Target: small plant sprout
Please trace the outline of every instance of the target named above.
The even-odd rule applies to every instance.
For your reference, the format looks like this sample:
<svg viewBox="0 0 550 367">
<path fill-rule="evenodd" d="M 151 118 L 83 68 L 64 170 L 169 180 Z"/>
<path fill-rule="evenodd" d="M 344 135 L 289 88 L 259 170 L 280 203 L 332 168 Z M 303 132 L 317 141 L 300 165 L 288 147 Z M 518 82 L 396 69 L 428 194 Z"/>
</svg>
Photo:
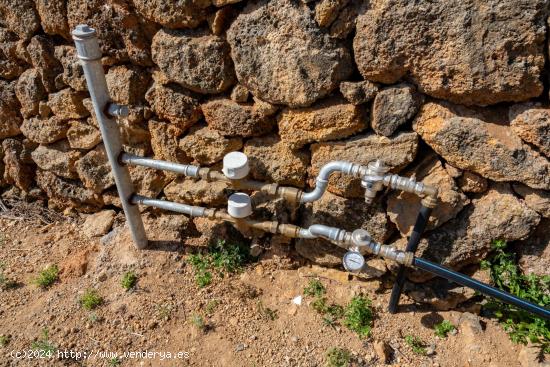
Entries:
<svg viewBox="0 0 550 367">
<path fill-rule="evenodd" d="M 114 367 L 120 366 L 122 362 L 121 361 L 118 357 L 114 357 L 108 360 L 108 362 L 109 366 Z"/>
<path fill-rule="evenodd" d="M 351 358 L 352 360 L 351 354 L 348 349 L 333 347 L 328 350 L 326 354 L 327 360 L 327 367 L 347 367 L 351 365 Z"/>
<path fill-rule="evenodd" d="M 42 288 L 47 288 L 54 284 L 59 278 L 59 270 L 57 266 L 58 265 L 50 265 L 40 272 L 38 276 L 35 280 L 34 283 L 36 284 Z"/>
<path fill-rule="evenodd" d="M 121 280 L 121 286 L 127 291 L 128 291 L 134 288 L 137 283 L 138 278 L 136 274 L 132 271 L 127 271 L 123 276 Z"/>
<path fill-rule="evenodd" d="M 445 320 L 440 323 L 435 325 L 434 329 L 435 331 L 435 335 L 436 335 L 441 338 L 446 338 L 449 333 L 454 331 L 456 328 L 450 321 L 446 320 Z"/>
<path fill-rule="evenodd" d="M 210 300 L 207 304 L 205 310 L 208 315 L 212 314 L 215 309 L 216 309 L 220 302 L 216 299 L 212 300 Z"/>
<path fill-rule="evenodd" d="M 11 339 L 12 338 L 8 335 L 0 335 L 0 347 L 5 347 L 10 343 Z"/>
<path fill-rule="evenodd" d="M 103 298 L 98 294 L 97 290 L 93 289 L 88 289 L 80 299 L 80 302 L 81 306 L 87 310 L 92 310 L 103 304 Z"/>
<path fill-rule="evenodd" d="M 305 296 L 310 296 L 319 297 L 323 296 L 326 292 L 326 288 L 324 286 L 320 281 L 316 279 L 312 279 L 312 281 L 311 279 L 306 287 L 305 287 L 303 292 Z"/>
<path fill-rule="evenodd" d="M 265 319 L 272 321 L 276 320 L 278 317 L 277 311 L 265 306 L 262 301 L 258 301 L 257 306 L 258 313 Z"/>
<path fill-rule="evenodd" d="M 56 350 L 56 347 L 50 342 L 49 337 L 49 331 L 47 328 L 43 328 L 41 334 L 43 335 L 38 340 L 33 342 L 31 346 L 33 350 L 39 351 L 45 354 L 46 356 L 51 357 Z"/>
<path fill-rule="evenodd" d="M 406 344 L 411 348 L 413 352 L 419 355 L 426 355 L 427 353 L 426 349 L 424 344 L 419 338 L 412 335 L 408 335 L 404 337 Z"/>
<path fill-rule="evenodd" d="M 170 319 L 172 313 L 173 307 L 171 304 L 167 303 L 161 303 L 163 304 L 159 304 L 156 306 L 157 316 L 160 320 L 167 321 Z"/>
<path fill-rule="evenodd" d="M 194 314 L 191 319 L 192 324 L 199 330 L 204 332 L 206 330 L 207 326 L 205 321 L 203 317 L 197 314 Z"/>
<path fill-rule="evenodd" d="M 372 309 L 370 300 L 362 295 L 360 295 L 352 298 L 351 302 L 347 306 L 344 313 L 344 325 L 349 329 L 357 333 L 361 337 L 369 337 L 374 317 L 374 313 Z"/>
</svg>

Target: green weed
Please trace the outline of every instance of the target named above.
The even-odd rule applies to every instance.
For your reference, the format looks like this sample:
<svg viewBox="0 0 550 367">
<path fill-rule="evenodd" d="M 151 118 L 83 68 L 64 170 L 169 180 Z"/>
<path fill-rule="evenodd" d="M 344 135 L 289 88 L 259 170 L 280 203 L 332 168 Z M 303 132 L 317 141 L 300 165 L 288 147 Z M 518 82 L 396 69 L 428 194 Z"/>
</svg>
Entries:
<svg viewBox="0 0 550 367">
<path fill-rule="evenodd" d="M 505 241 L 493 241 L 494 254 L 487 260 L 482 262 L 482 268 L 489 269 L 493 283 L 499 288 L 519 297 L 544 307 L 550 308 L 550 276 L 524 275 L 517 265 L 515 255 L 505 251 L 507 246 Z M 519 308 L 490 298 L 485 307 L 492 310 L 501 323 L 513 342 L 524 344 L 530 342 L 540 347 L 545 353 L 550 353 L 550 320 L 545 320 Z"/>
<path fill-rule="evenodd" d="M 110 359 L 109 360 L 108 362 L 109 366 L 114 367 L 120 366 L 122 362 L 118 357 L 114 357 Z"/>
<path fill-rule="evenodd" d="M 137 283 L 138 278 L 136 274 L 132 271 L 127 271 L 123 276 L 121 280 L 121 286 L 127 291 L 131 290 L 130 289 L 134 288 Z"/>
<path fill-rule="evenodd" d="M 449 333 L 456 329 L 456 328 L 450 321 L 446 320 L 445 320 L 440 323 L 435 325 L 435 335 L 439 336 L 441 338 L 446 338 L 448 334 Z"/>
<path fill-rule="evenodd" d="M 368 337 L 370 333 L 374 317 L 374 313 L 371 306 L 371 301 L 367 298 L 361 295 L 352 298 L 351 303 L 345 308 L 343 324 L 349 329 L 357 333 L 361 337 Z"/>
<path fill-rule="evenodd" d="M 203 317 L 197 314 L 194 314 L 191 319 L 192 324 L 199 330 L 201 331 L 205 331 L 207 327 L 206 323 Z"/>
<path fill-rule="evenodd" d="M 424 343 L 417 337 L 410 335 L 408 335 L 404 338 L 406 343 L 410 346 L 413 352 L 419 355 L 426 355 L 427 352 Z"/>
<path fill-rule="evenodd" d="M 80 302 L 81 306 L 87 310 L 92 310 L 103 304 L 103 298 L 98 294 L 97 290 L 93 289 L 88 289 L 80 299 Z"/>
<path fill-rule="evenodd" d="M 310 296 L 319 297 L 323 296 L 326 292 L 326 288 L 324 286 L 320 281 L 316 279 L 312 279 L 304 289 L 303 292 L 305 296 Z"/>
<path fill-rule="evenodd" d="M 351 360 L 351 354 L 348 349 L 333 347 L 328 350 L 326 355 L 327 357 L 327 367 L 346 367 L 350 366 Z"/>
<path fill-rule="evenodd" d="M 42 331 L 42 336 L 39 340 L 35 341 L 31 344 L 32 349 L 43 352 L 45 355 L 49 355 L 50 356 L 56 351 L 56 347 L 50 342 L 49 337 L 49 331 L 46 327 Z"/>
<path fill-rule="evenodd" d="M 40 272 L 38 276 L 34 281 L 34 283 L 43 288 L 47 288 L 49 287 L 59 279 L 59 270 L 57 266 L 58 265 L 51 265 L 46 268 Z"/>
<path fill-rule="evenodd" d="M 10 336 L 6 335 L 0 335 L 0 347 L 5 347 L 9 344 L 11 340 Z"/>
</svg>

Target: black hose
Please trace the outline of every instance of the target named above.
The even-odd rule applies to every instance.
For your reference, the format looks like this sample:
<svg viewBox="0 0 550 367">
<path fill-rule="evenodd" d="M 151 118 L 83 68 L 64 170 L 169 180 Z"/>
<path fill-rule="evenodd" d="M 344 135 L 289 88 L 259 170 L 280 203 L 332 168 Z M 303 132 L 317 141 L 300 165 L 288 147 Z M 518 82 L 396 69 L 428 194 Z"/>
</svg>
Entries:
<svg viewBox="0 0 550 367">
<path fill-rule="evenodd" d="M 432 209 L 422 205 L 417 217 L 413 230 L 406 247 L 406 251 L 415 253 L 418 247 L 419 242 L 427 224 Z M 403 287 L 405 282 L 406 270 L 405 266 L 401 265 L 399 268 L 396 280 L 393 286 L 388 307 L 388 311 L 392 314 L 396 313 Z"/>
<path fill-rule="evenodd" d="M 439 276 L 448 280 L 473 289 L 481 293 L 495 298 L 509 304 L 513 305 L 530 312 L 545 319 L 550 320 L 550 309 L 545 308 L 520 298 L 476 280 L 463 274 L 454 271 L 437 264 L 424 259 L 415 257 L 413 261 L 413 265 L 418 268 Z"/>
</svg>

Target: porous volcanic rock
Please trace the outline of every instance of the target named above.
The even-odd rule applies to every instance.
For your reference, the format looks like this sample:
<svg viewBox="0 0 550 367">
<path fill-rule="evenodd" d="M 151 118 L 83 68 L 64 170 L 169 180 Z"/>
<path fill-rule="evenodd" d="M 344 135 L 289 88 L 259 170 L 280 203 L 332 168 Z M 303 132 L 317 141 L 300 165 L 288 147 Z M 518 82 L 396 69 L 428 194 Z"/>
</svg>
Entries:
<svg viewBox="0 0 550 367">
<path fill-rule="evenodd" d="M 300 187 L 304 187 L 309 160 L 309 156 L 308 152 L 300 150 L 293 150 L 276 135 L 270 135 L 268 136 L 251 139 L 246 142 L 243 151 L 248 156 L 251 176 L 256 179 L 268 182 L 273 182 Z"/>
<path fill-rule="evenodd" d="M 354 39 L 354 55 L 359 70 L 365 79 L 389 84 L 394 83 L 407 75 L 418 85 L 421 91 L 434 97 L 466 105 L 487 105 L 507 101 L 521 101 L 541 95 L 543 87 L 540 77 L 544 66 L 545 34 L 545 0 L 504 0 L 470 1 L 452 0 L 443 2 L 395 0 L 372 2 L 371 7 L 358 18 L 356 35 Z"/>
<path fill-rule="evenodd" d="M 511 107 L 509 113 L 510 125 L 514 133 L 526 142 L 534 145 L 545 155 L 550 158 L 550 108 L 544 108 L 540 106 L 532 104 L 519 104 Z"/>
<path fill-rule="evenodd" d="M 356 199 L 346 199 L 336 195 L 326 192 L 321 199 L 308 205 L 303 209 L 301 226 L 308 229 L 309 225 L 321 223 L 351 231 L 360 228 L 366 229 L 370 233 L 374 240 L 383 243 L 391 234 L 393 227 L 387 217 L 384 209 L 379 202 L 370 206 L 364 204 L 364 200 Z M 296 243 L 296 249 L 299 254 L 308 259 L 324 266 L 336 266 L 341 265 L 342 259 L 342 255 L 347 251 L 323 239 L 298 239 Z"/>
<path fill-rule="evenodd" d="M 525 144 L 514 134 L 509 126 L 506 115 L 500 108 L 492 109 L 472 109 L 443 102 L 439 103 L 431 102 L 424 105 L 414 121 L 413 127 L 423 140 L 448 162 L 459 168 L 477 173 L 486 178 L 496 181 L 519 181 L 533 188 L 550 189 L 550 161 Z"/>
<path fill-rule="evenodd" d="M 19 58 L 18 51 L 18 47 L 21 43 L 15 34 L 4 28 L 0 28 L 0 77 L 9 80 L 15 79 L 25 71 L 25 62 Z"/>
<path fill-rule="evenodd" d="M 355 30 L 356 19 L 362 8 L 365 4 L 359 1 L 350 1 L 339 13 L 337 17 L 331 25 L 329 31 L 330 36 L 339 39 L 343 39 L 347 38 L 350 33 Z"/>
<path fill-rule="evenodd" d="M 177 125 L 183 129 L 187 129 L 201 118 L 202 116 L 198 99 L 190 92 L 178 85 L 172 84 L 167 85 L 155 84 L 147 91 L 145 98 L 153 110 L 160 118 L 165 119 Z"/>
<path fill-rule="evenodd" d="M 402 125 L 410 121 L 417 114 L 422 102 L 422 96 L 418 94 L 413 86 L 406 84 L 399 84 L 394 86 L 388 87 L 383 89 L 377 93 L 372 107 L 371 124 L 374 131 L 379 135 L 390 136 Z"/>
<path fill-rule="evenodd" d="M 47 98 L 47 94 L 43 85 L 41 76 L 38 69 L 33 68 L 29 69 L 22 73 L 17 82 L 15 89 L 16 95 L 21 105 L 21 114 L 26 118 L 38 114 L 39 102 Z"/>
<path fill-rule="evenodd" d="M 228 89 L 235 82 L 235 75 L 228 45 L 224 38 L 206 33 L 189 32 L 162 29 L 154 36 L 152 46 L 152 58 L 169 81 L 177 83 L 197 93 L 212 94 L 218 94 Z"/>
<path fill-rule="evenodd" d="M 72 149 L 79 149 L 88 150 L 93 148 L 101 142 L 101 135 L 99 130 L 95 127 L 90 124 L 80 120 L 73 120 L 68 122 L 70 126 L 67 132 L 67 138 Z"/>
<path fill-rule="evenodd" d="M 77 55 L 75 47 L 62 45 L 63 46 L 55 46 L 54 56 L 59 60 L 63 68 L 62 78 L 65 83 L 76 91 L 87 91 L 86 81 L 83 70 Z"/>
<path fill-rule="evenodd" d="M 158 23 L 167 28 L 196 28 L 200 23 L 206 19 L 207 12 L 206 8 L 211 5 L 211 0 L 192 0 L 188 1 L 160 0 L 131 0 L 136 10 L 143 16 L 151 21 Z"/>
<path fill-rule="evenodd" d="M 185 154 L 191 157 L 201 164 L 210 165 L 215 163 L 223 159 L 224 155 L 230 152 L 240 150 L 242 147 L 242 138 L 227 138 L 221 135 L 218 131 L 214 130 L 207 126 L 201 125 L 197 125 L 192 127 L 187 135 L 183 138 L 181 140 L 179 145 Z"/>
<path fill-rule="evenodd" d="M 105 210 L 95 213 L 87 217 L 82 225 L 82 234 L 89 238 L 98 237 L 107 234 L 111 228 L 114 222 L 117 213 L 113 210 Z"/>
<path fill-rule="evenodd" d="M 527 238 L 540 222 L 540 216 L 520 200 L 514 196 L 508 184 L 500 184 L 493 187 L 479 199 L 472 200 L 472 204 L 466 208 L 455 218 L 444 224 L 435 231 L 428 232 L 422 239 L 416 255 L 454 269 L 459 270 L 466 265 L 479 263 L 492 249 L 491 243 L 495 240 L 513 241 Z M 430 279 L 434 276 L 425 272 L 415 271 L 408 274 L 413 281 L 421 282 Z M 403 249 L 406 244 L 406 238 L 402 238 L 395 243 L 397 247 Z"/>
<path fill-rule="evenodd" d="M 278 116 L 279 133 L 281 140 L 296 150 L 309 143 L 340 139 L 351 135 L 367 128 L 366 115 L 361 106 L 357 106 L 348 103 L 344 100 L 339 98 L 333 98 L 324 100 L 310 107 L 295 109 L 284 109 Z"/>
<path fill-rule="evenodd" d="M 227 39 L 231 46 L 231 55 L 235 64 L 235 69 L 239 82 L 245 86 L 256 96 L 271 103 L 299 107 L 309 106 L 318 99 L 327 95 L 338 86 L 339 82 L 346 79 L 352 70 L 350 52 L 336 40 L 331 38 L 318 27 L 309 8 L 300 2 L 288 0 L 265 0 L 258 3 L 250 3 L 235 20 L 227 32 Z"/>
<path fill-rule="evenodd" d="M 156 198 L 163 189 L 170 181 L 166 174 L 162 171 L 140 166 L 132 166 L 128 167 L 132 182 L 137 193 L 147 197 Z"/>
<path fill-rule="evenodd" d="M 414 168 L 402 175 L 407 176 L 415 175 L 415 179 L 429 185 L 435 186 L 439 189 L 437 206 L 433 209 L 427 225 L 427 230 L 436 228 L 453 218 L 469 203 L 469 199 L 459 190 L 454 181 L 449 175 L 435 155 L 430 155 L 425 158 Z M 408 236 L 410 235 L 421 207 L 421 200 L 417 195 L 409 193 L 392 191 L 387 202 L 387 210 L 390 220 L 395 223 L 401 234 Z"/>
<path fill-rule="evenodd" d="M 230 99 L 222 98 L 211 100 L 201 106 L 206 121 L 209 127 L 220 132 L 223 136 L 239 136 L 248 137 L 266 134 L 273 130 L 276 120 L 257 108 L 257 104 L 244 104 L 235 102 Z"/>
<path fill-rule="evenodd" d="M 346 6 L 349 0 L 322 0 L 317 2 L 315 6 L 315 19 L 320 27 L 327 27 L 337 19 L 340 10 L 345 6 Z"/>
<path fill-rule="evenodd" d="M 309 170 L 309 184 L 314 186 L 314 180 L 322 166 L 330 161 L 339 160 L 347 161 L 365 165 L 377 159 L 383 160 L 386 165 L 390 167 L 392 172 L 397 172 L 413 161 L 416 155 L 418 144 L 418 135 L 414 132 L 398 134 L 390 138 L 381 136 L 371 133 L 354 137 L 348 140 L 311 144 L 311 166 Z M 334 173 L 329 180 L 328 190 L 341 196 L 358 198 L 364 196 L 364 190 L 360 184 L 360 179 Z"/>
<path fill-rule="evenodd" d="M 49 37 L 38 35 L 32 38 L 26 48 L 27 54 L 33 67 L 39 71 L 45 90 L 49 93 L 55 92 L 57 90 L 55 80 L 58 74 L 62 72 L 62 66 L 56 58 L 55 55 L 55 48 L 54 43 Z"/>
<path fill-rule="evenodd" d="M 164 193 L 168 200 L 186 203 L 191 205 L 195 205 L 211 207 L 225 207 L 227 203 L 226 183 L 218 181 L 210 182 L 203 180 L 198 180 L 187 177 L 179 177 L 164 187 Z"/>
<path fill-rule="evenodd" d="M 520 184 L 513 184 L 513 190 L 524 199 L 525 204 L 529 207 L 537 212 L 541 215 L 546 218 L 550 218 L 550 192 L 548 191 L 533 189 L 527 186 Z"/>
<path fill-rule="evenodd" d="M 15 186 L 24 191 L 28 191 L 32 187 L 35 168 L 29 154 L 30 152 L 21 141 L 9 138 L 3 140 L 2 143 L 4 170 L 4 179 L 7 184 L 15 185 Z"/>
<path fill-rule="evenodd" d="M 85 206 L 92 207 L 85 211 L 95 211 L 103 205 L 102 198 L 91 190 L 84 188 L 80 182 L 73 180 L 69 180 L 61 178 L 52 173 L 47 171 L 37 170 L 36 179 L 37 185 L 47 194 L 49 198 L 57 199 L 58 203 L 63 206 L 75 208 L 82 208 Z"/>
<path fill-rule="evenodd" d="M 523 272 L 528 275 L 533 274 L 541 276 L 548 276 L 550 267 L 550 231 L 548 230 L 550 227 L 550 219 L 543 219 L 530 237 L 523 241 L 518 242 L 515 248 L 519 256 L 518 264 Z"/>
<path fill-rule="evenodd" d="M 36 117 L 24 120 L 20 128 L 23 135 L 32 141 L 41 144 L 50 144 L 65 138 L 69 127 L 68 122 L 62 120 L 55 116 L 47 118 Z"/>
<path fill-rule="evenodd" d="M 76 168 L 79 178 L 87 189 L 89 189 L 98 194 L 114 185 L 115 183 L 108 160 L 103 144 L 101 144 L 78 160 L 76 164 Z"/>
<path fill-rule="evenodd" d="M 151 135 L 151 144 L 156 159 L 165 160 L 180 163 L 190 163 L 191 159 L 179 148 L 179 139 L 183 132 L 181 128 L 176 125 L 168 123 L 162 121 L 150 120 L 148 124 L 148 128 Z"/>
<path fill-rule="evenodd" d="M 87 96 L 82 92 L 76 92 L 69 88 L 66 88 L 56 93 L 50 94 L 48 100 L 48 105 L 57 118 L 63 120 L 78 119 L 88 117 L 90 113 L 83 103 L 83 99 Z"/>
<path fill-rule="evenodd" d="M 457 183 L 459 187 L 463 192 L 476 193 L 482 193 L 486 191 L 488 187 L 488 181 L 483 177 L 474 173 L 466 171 L 457 179 Z"/>
<path fill-rule="evenodd" d="M 20 126 L 22 122 L 22 119 L 18 112 L 21 107 L 15 92 L 16 83 L 15 81 L 10 83 L 6 81 L 0 80 L 0 139 L 16 136 L 20 134 Z"/>
<path fill-rule="evenodd" d="M 376 95 L 379 89 L 379 88 L 376 84 L 369 81 L 364 81 L 354 82 L 344 81 L 346 82 L 341 82 L 339 87 L 342 94 L 349 102 L 355 105 L 366 103 L 373 99 Z"/>
<path fill-rule="evenodd" d="M 67 18 L 67 0 L 36 0 L 35 2 L 38 13 L 39 14 L 42 27 L 45 33 L 51 35 L 58 35 L 63 37 L 68 40 L 71 40 L 71 36 Z"/>
<path fill-rule="evenodd" d="M 247 88 L 239 84 L 236 84 L 232 90 L 230 97 L 232 101 L 239 103 L 245 103 L 247 102 L 249 98 L 249 94 L 250 94 Z"/>
<path fill-rule="evenodd" d="M 67 140 L 62 140 L 50 145 L 39 145 L 31 154 L 32 159 L 40 169 L 51 172 L 59 176 L 71 179 L 75 179 L 79 176 L 76 171 L 76 162 L 81 158 L 82 154 L 81 152 L 75 150 L 71 150 L 70 146 Z"/>
<path fill-rule="evenodd" d="M 127 105 L 133 105 L 138 104 L 144 101 L 144 97 L 147 90 L 150 79 L 150 75 L 143 69 L 137 66 L 131 66 L 119 65 L 110 68 L 106 76 L 106 79 L 110 96 L 114 102 Z"/>
<path fill-rule="evenodd" d="M 0 0 L 0 24 L 6 27 L 19 36 L 19 38 L 26 40 L 31 38 L 34 33 L 40 28 L 40 21 L 35 8 L 35 2 L 32 0 Z"/>
</svg>

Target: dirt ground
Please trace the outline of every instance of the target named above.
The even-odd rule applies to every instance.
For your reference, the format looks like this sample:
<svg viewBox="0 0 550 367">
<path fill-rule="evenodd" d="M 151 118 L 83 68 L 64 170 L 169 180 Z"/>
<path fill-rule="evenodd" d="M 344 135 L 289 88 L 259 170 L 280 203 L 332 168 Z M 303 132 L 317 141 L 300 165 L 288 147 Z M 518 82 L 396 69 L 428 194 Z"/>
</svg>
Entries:
<svg viewBox="0 0 550 367">
<path fill-rule="evenodd" d="M 0 218 L 1 235 L 0 260 L 4 265 L 4 274 L 20 283 L 17 289 L 0 291 L 0 335 L 11 335 L 11 342 L 0 349 L 0 366 L 57 365 L 114 366 L 113 353 L 149 351 L 149 356 L 130 355 L 119 359 L 122 366 L 325 366 L 327 349 L 334 347 L 348 348 L 354 356 L 354 366 L 521 366 L 523 346 L 514 345 L 496 321 L 479 317 L 482 331 L 461 320 L 465 314 L 457 311 L 437 312 L 429 307 L 415 304 L 404 295 L 400 314 L 391 315 L 385 311 L 391 284 L 381 280 L 365 281 L 350 278 L 343 272 L 321 269 L 292 258 L 266 252 L 260 261 L 249 266 L 241 273 L 214 280 L 211 285 L 201 289 L 195 284 L 193 268 L 186 261 L 189 244 L 162 241 L 167 234 L 158 226 L 148 226 L 148 236 L 159 243 L 151 249 L 139 251 L 134 248 L 124 227 L 118 221 L 111 232 L 103 238 L 85 238 L 81 231 L 82 219 L 65 220 L 50 225 L 13 219 Z M 302 294 L 304 285 L 317 276 L 327 288 L 329 301 L 343 305 L 358 293 L 365 293 L 373 302 L 376 312 L 371 338 L 363 340 L 343 326 L 326 326 L 320 315 L 310 306 L 311 298 L 304 297 L 301 305 L 293 304 L 292 299 Z M 73 358 L 60 358 L 56 351 L 50 359 L 25 359 L 22 353 L 31 349 L 32 342 L 40 338 L 44 327 L 49 330 L 49 341 L 59 351 L 73 351 Z M 60 280 L 45 291 L 32 283 L 38 272 L 49 264 L 58 264 L 61 271 Z M 106 302 L 94 311 L 86 311 L 79 305 L 79 297 L 89 288 L 96 288 Z M 459 327 L 458 332 L 441 340 L 434 335 L 433 324 L 448 319 Z M 417 335 L 431 350 L 428 356 L 419 356 L 404 342 L 404 335 Z M 136 290 L 127 292 L 120 285 L 121 276 L 132 268 L 139 278 Z M 153 352 L 169 352 L 178 358 L 164 360 Z M 378 344 L 386 346 L 388 363 L 374 346 Z M 203 331 L 192 320 L 200 314 L 206 325 Z M 274 310 L 275 317 L 267 313 L 266 309 Z"/>
</svg>

